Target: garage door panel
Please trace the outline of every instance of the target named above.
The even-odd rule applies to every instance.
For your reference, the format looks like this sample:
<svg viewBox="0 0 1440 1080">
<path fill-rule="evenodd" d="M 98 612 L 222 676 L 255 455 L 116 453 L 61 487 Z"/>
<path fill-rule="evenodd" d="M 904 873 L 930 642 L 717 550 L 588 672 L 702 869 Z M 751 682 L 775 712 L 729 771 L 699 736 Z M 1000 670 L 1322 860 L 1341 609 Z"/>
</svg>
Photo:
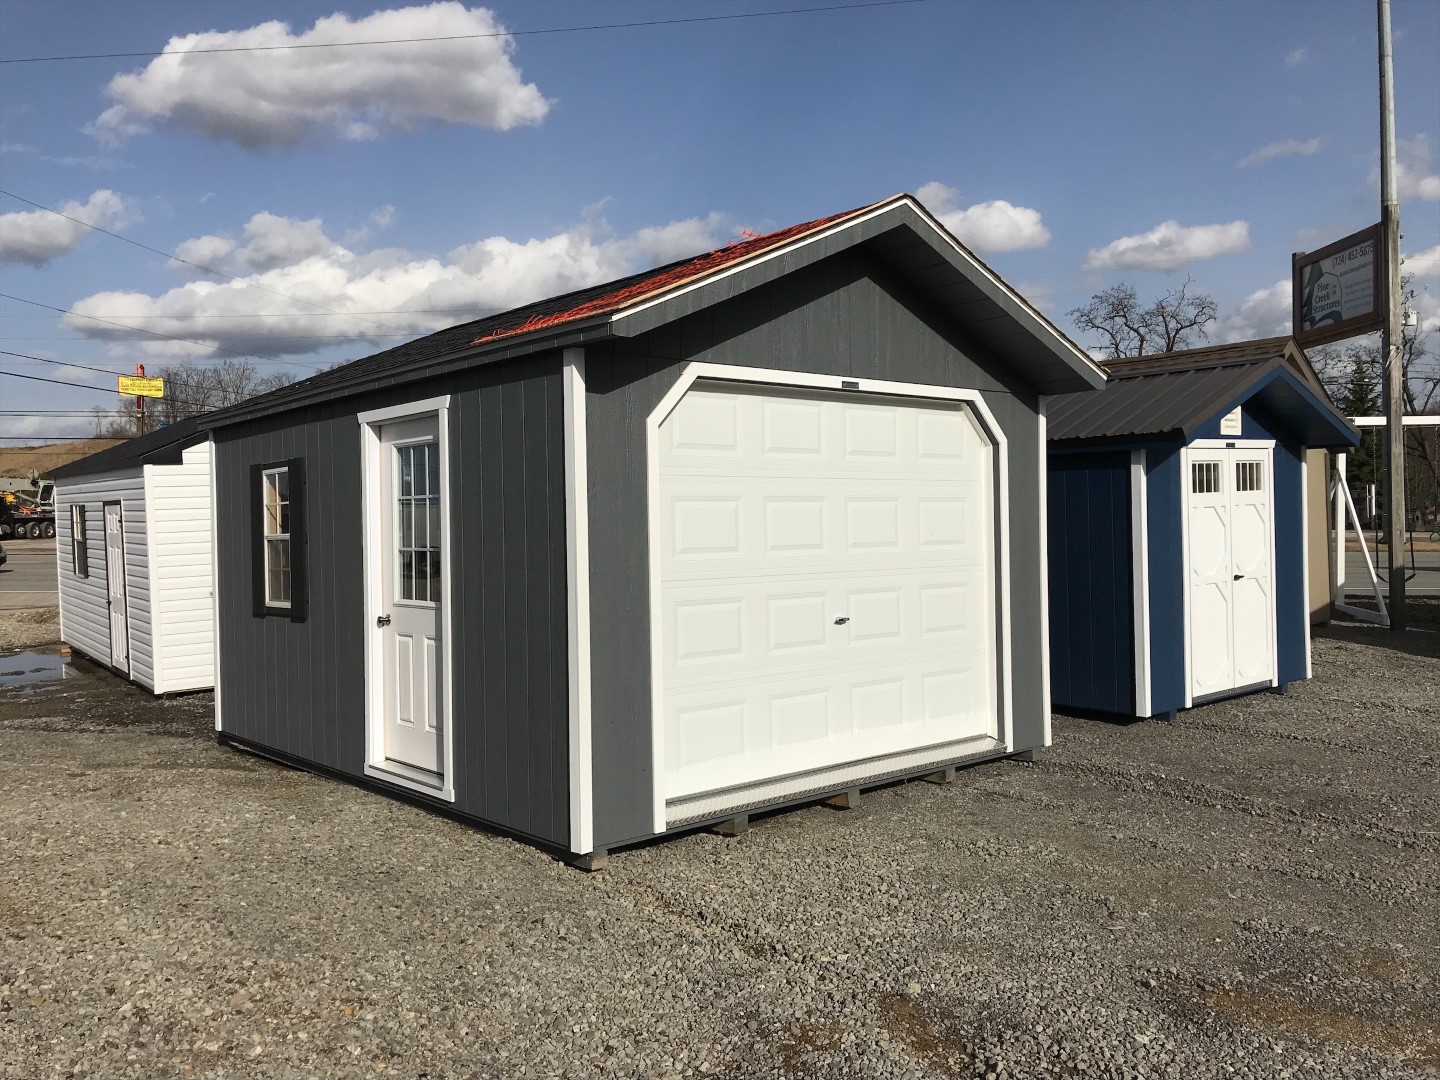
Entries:
<svg viewBox="0 0 1440 1080">
<path fill-rule="evenodd" d="M 998 732 L 994 578 L 993 451 L 964 409 L 952 404 L 856 400 L 848 395 L 737 390 L 703 385 L 688 394 L 661 427 L 657 535 L 661 593 L 663 788 L 668 800 Z"/>
</svg>

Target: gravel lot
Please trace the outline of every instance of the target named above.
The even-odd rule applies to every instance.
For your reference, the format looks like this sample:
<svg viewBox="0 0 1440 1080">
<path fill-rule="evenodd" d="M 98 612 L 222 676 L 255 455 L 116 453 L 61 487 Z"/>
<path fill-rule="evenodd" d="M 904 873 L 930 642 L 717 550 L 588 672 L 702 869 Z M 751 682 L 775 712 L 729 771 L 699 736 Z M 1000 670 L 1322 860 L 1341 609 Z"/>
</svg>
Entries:
<svg viewBox="0 0 1440 1080">
<path fill-rule="evenodd" d="M 1397 641 L 1383 631 L 1340 626 L 1315 641 L 1315 679 L 1287 696 L 1259 695 L 1190 712 L 1174 725 L 1057 717 L 1055 746 L 1035 764 L 999 763 L 967 770 L 949 787 L 912 783 L 869 794 L 860 810 L 807 809 L 768 817 L 736 840 L 698 833 L 613 856 L 606 872 L 586 876 L 522 845 L 214 744 L 208 695 L 159 701 L 97 672 L 31 690 L 0 690 L 0 751 L 9 779 L 0 794 L 0 1073 L 5 1076 L 504 1077 L 1135 1077 L 1372 1078 L 1440 1076 L 1440 794 L 1436 780 L 1440 723 L 1440 607 L 1429 608 L 1427 627 Z"/>
</svg>

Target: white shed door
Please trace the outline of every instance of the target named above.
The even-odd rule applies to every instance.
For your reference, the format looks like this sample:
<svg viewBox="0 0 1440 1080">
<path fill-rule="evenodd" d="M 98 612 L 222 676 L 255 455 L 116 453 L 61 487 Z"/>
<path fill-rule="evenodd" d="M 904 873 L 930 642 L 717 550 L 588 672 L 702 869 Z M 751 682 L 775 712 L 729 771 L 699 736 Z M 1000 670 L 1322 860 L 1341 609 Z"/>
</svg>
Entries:
<svg viewBox="0 0 1440 1080">
<path fill-rule="evenodd" d="M 1268 449 L 1220 448 L 1189 451 L 1187 485 L 1189 656 L 1190 693 L 1193 700 L 1272 682 L 1275 673 L 1273 539 L 1271 456 Z"/>
<path fill-rule="evenodd" d="M 812 391 L 758 390 L 702 381 L 689 391 L 659 429 L 659 512 L 651 542 L 659 546 L 664 767 L 663 794 L 672 799 L 997 733 L 993 449 L 963 404 Z"/>
</svg>

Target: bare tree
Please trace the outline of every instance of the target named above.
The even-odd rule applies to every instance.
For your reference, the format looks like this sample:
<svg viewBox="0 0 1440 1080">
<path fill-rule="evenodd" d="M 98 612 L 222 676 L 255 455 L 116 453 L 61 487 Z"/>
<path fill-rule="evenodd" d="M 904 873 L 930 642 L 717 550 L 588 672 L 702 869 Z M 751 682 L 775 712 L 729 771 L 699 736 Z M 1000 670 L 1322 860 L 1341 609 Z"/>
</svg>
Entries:
<svg viewBox="0 0 1440 1080">
<path fill-rule="evenodd" d="M 1207 326 L 1217 318 L 1218 304 L 1210 295 L 1191 291 L 1192 281 L 1189 277 L 1179 286 L 1143 307 L 1132 284 L 1120 283 L 1094 295 L 1088 303 L 1068 313 L 1080 331 L 1098 336 L 1108 359 L 1144 356 L 1193 347 L 1196 338 L 1208 340 Z"/>
<path fill-rule="evenodd" d="M 183 419 L 229 406 L 278 388 L 294 381 L 294 376 L 280 372 L 261 373 L 254 364 L 246 360 L 226 359 L 215 365 L 203 365 L 190 361 L 180 361 L 160 369 L 157 374 L 165 380 L 165 397 L 147 400 L 143 417 L 138 419 L 132 403 L 113 409 L 95 408 L 96 435 L 103 437 L 127 437 L 148 432 Z"/>
<path fill-rule="evenodd" d="M 1347 387 L 1362 370 L 1376 388 L 1385 384 L 1385 366 L 1379 336 L 1374 334 L 1340 345 L 1328 345 L 1309 352 L 1309 359 L 1334 400 L 1343 402 Z M 1403 378 L 1403 412 L 1408 415 L 1432 415 L 1440 413 L 1440 357 L 1431 349 L 1431 332 L 1407 325 L 1402 330 L 1401 355 Z M 1434 514 L 1440 507 L 1440 427 L 1418 427 L 1405 430 L 1407 477 L 1407 503 L 1424 513 Z M 1407 312 L 1412 311 L 1416 294 L 1412 275 L 1406 275 L 1401 281 L 1402 305 Z"/>
</svg>

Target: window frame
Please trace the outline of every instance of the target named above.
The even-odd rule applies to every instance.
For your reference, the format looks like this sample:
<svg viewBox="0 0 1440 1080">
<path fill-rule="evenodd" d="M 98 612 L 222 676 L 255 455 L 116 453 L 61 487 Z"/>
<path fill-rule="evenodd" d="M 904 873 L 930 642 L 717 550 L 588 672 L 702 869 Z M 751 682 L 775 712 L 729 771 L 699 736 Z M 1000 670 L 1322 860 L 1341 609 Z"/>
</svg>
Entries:
<svg viewBox="0 0 1440 1080">
<path fill-rule="evenodd" d="M 306 620 L 307 610 L 305 499 L 304 459 L 293 458 L 252 465 L 248 497 L 251 501 L 251 534 L 252 594 L 254 613 L 257 618 L 278 617 L 298 622 Z M 272 599 L 269 588 L 269 560 L 273 542 L 282 539 L 288 543 L 290 575 L 290 595 L 288 600 Z M 267 497 L 270 487 L 270 478 L 281 473 L 286 474 L 288 520 L 288 533 L 270 532 Z"/>
<path fill-rule="evenodd" d="M 85 503 L 80 502 L 70 504 L 71 521 L 72 572 L 77 578 L 89 579 L 88 558 L 88 526 Z"/>
</svg>

